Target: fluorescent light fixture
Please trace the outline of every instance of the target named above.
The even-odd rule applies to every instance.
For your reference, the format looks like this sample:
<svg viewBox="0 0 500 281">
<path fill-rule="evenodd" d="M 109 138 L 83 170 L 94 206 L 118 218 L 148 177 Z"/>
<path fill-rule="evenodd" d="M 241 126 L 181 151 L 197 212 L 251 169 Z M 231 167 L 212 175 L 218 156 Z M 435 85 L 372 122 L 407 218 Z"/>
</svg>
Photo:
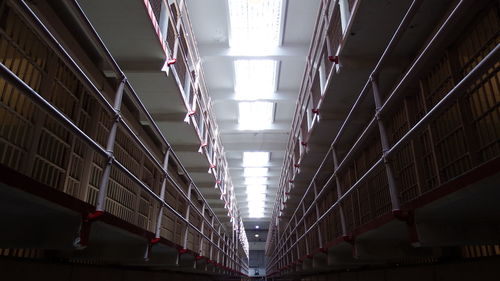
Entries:
<svg viewBox="0 0 500 281">
<path fill-rule="evenodd" d="M 243 155 L 243 166 L 246 167 L 254 167 L 263 166 L 267 164 L 268 164 L 270 157 L 270 152 L 244 152 Z"/>
<path fill-rule="evenodd" d="M 270 169 L 266 168 L 244 168 L 244 176 L 247 177 L 262 177 L 267 176 L 268 170 Z"/>
<path fill-rule="evenodd" d="M 260 227 L 261 226 L 257 225 L 256 224 L 255 229 L 259 229 Z"/>
<path fill-rule="evenodd" d="M 249 216 L 249 217 L 256 218 L 260 218 L 264 216 L 264 209 L 262 208 L 258 209 L 250 209 Z"/>
<path fill-rule="evenodd" d="M 259 130 L 268 129 L 273 121 L 274 102 L 239 102 L 239 121 L 240 129 Z"/>
<path fill-rule="evenodd" d="M 282 4 L 282 0 L 228 0 L 228 5 L 229 11 L 231 36 L 229 42 L 231 47 L 239 47 L 251 49 L 273 46 L 278 46 L 280 43 L 280 31 Z"/>
<path fill-rule="evenodd" d="M 258 206 L 264 205 L 264 203 L 266 196 L 264 193 L 257 193 L 251 192 L 253 193 L 247 193 L 247 199 L 249 203 L 249 205 L 255 206 L 256 205 L 260 205 Z"/>
<path fill-rule="evenodd" d="M 254 236 L 255 238 L 259 238 L 259 234 L 255 234 Z"/>
<path fill-rule="evenodd" d="M 245 184 L 248 185 L 265 185 L 267 182 L 267 178 L 265 177 L 246 177 L 245 180 Z"/>
<path fill-rule="evenodd" d="M 266 185 L 248 185 L 246 189 L 246 193 L 249 194 L 265 194 L 267 187 Z"/>
<path fill-rule="evenodd" d="M 272 93 L 275 91 L 275 87 L 277 63 L 275 60 L 237 60 L 234 62 L 235 74 L 235 88 L 236 98 L 242 100 L 252 100 L 270 98 L 272 97 Z"/>
</svg>

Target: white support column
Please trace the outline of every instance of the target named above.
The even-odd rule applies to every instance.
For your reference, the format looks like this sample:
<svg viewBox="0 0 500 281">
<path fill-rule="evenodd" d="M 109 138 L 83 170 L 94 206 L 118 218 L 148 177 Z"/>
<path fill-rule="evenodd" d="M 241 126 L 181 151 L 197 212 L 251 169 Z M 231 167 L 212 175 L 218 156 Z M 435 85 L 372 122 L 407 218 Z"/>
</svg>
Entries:
<svg viewBox="0 0 500 281">
<path fill-rule="evenodd" d="M 115 119 L 110 130 L 108 137 L 106 148 L 108 152 L 108 157 L 106 165 L 103 169 L 103 172 L 99 186 L 99 191 L 97 199 L 96 208 L 96 212 L 104 212 L 105 208 L 105 202 L 110 175 L 114 159 L 114 148 L 118 126 L 122 117 L 120 113 L 126 78 L 123 78 L 120 83 L 116 92 L 114 103 L 115 116 L 114 117 Z"/>
</svg>

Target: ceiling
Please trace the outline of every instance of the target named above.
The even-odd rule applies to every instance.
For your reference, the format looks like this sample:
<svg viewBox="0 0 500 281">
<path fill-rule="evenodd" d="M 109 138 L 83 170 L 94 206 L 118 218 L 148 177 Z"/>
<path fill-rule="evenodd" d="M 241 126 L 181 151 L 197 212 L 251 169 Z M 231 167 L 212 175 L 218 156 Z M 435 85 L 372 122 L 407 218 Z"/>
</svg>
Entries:
<svg viewBox="0 0 500 281">
<path fill-rule="evenodd" d="M 234 184 L 239 210 L 244 221 L 268 221 L 271 215 L 280 176 L 281 168 L 300 85 L 305 67 L 305 60 L 309 47 L 311 36 L 320 0 L 187 0 L 189 14 L 203 63 L 203 70 L 212 100 L 223 144 L 229 164 L 230 175 Z M 243 161 L 244 152 L 269 152 L 269 160 L 261 163 L 250 163 L 249 158 Z M 247 176 L 253 171 L 244 172 L 249 165 L 266 169 L 252 172 L 263 172 L 264 179 L 251 179 Z M 247 194 L 247 188 L 254 190 L 252 182 L 266 185 L 262 195 L 254 197 Z M 270 116 L 259 109 L 261 105 L 270 107 Z M 248 109 L 250 113 L 248 122 L 244 121 L 244 113 Z M 254 102 L 264 102 L 259 105 Z"/>
</svg>

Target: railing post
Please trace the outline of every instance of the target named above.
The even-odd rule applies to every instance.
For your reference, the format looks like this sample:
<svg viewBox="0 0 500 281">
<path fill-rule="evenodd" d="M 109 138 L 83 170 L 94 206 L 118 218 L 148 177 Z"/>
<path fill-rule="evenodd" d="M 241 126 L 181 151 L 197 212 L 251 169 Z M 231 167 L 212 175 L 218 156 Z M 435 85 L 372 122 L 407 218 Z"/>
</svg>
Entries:
<svg viewBox="0 0 500 281">
<path fill-rule="evenodd" d="M 217 257 L 216 262 L 219 263 L 220 263 L 220 258 L 221 248 L 222 250 L 221 246 L 221 242 L 222 236 L 220 234 L 221 226 L 219 223 L 218 231 L 217 252 Z"/>
<path fill-rule="evenodd" d="M 221 264 L 224 266 L 225 266 L 227 251 L 227 246 L 226 235 L 227 234 L 223 233 L 222 238 L 222 260 Z"/>
<path fill-rule="evenodd" d="M 106 165 L 103 172 L 99 186 L 99 189 L 96 206 L 96 212 L 104 212 L 105 208 L 105 202 L 110 175 L 114 159 L 114 146 L 119 123 L 121 119 L 121 113 L 120 113 L 124 89 L 126 82 L 126 78 L 122 78 L 122 79 L 117 89 L 113 106 L 115 111 L 114 122 L 110 130 L 108 137 L 106 149 L 108 152 L 108 157 Z"/>
<path fill-rule="evenodd" d="M 169 147 L 166 152 L 163 163 L 163 171 L 164 175 L 163 176 L 160 194 L 160 198 L 164 201 L 165 199 L 165 195 L 168 177 L 168 165 L 170 154 L 171 148 Z M 163 214 L 163 208 L 164 210 L 163 202 L 159 202 L 161 205 L 159 209 L 155 231 L 155 238 L 160 238 L 160 232 Z"/>
<path fill-rule="evenodd" d="M 210 247 L 209 252 L 209 260 L 213 260 L 213 251 L 214 245 L 212 243 L 214 243 L 214 233 L 215 229 L 214 224 L 215 214 L 213 214 L 211 220 L 211 227 L 212 225 L 210 236 L 210 241 L 211 243 L 209 243 Z"/>
<path fill-rule="evenodd" d="M 97 219 L 104 214 L 107 191 L 110 175 L 114 160 L 114 147 L 118 126 L 121 120 L 121 115 L 120 111 L 124 92 L 124 88 L 127 80 L 123 77 L 117 89 L 113 106 L 115 113 L 115 119 L 113 123 L 108 136 L 106 149 L 108 154 L 108 157 L 106 165 L 103 169 L 103 173 L 100 180 L 99 186 L 99 190 L 96 204 L 96 208 L 94 212 L 83 216 L 82 222 L 79 231 L 79 235 L 74 239 L 73 246 L 78 249 L 83 249 L 87 246 L 90 235 L 92 221 Z"/>
<path fill-rule="evenodd" d="M 160 241 L 161 233 L 161 228 L 163 215 L 165 195 L 167 182 L 168 178 L 168 165 L 170 154 L 171 147 L 168 147 L 165 154 L 163 164 L 163 176 L 161 188 L 160 193 L 160 197 L 161 199 L 157 217 L 155 230 L 155 234 L 154 238 L 149 241 L 144 258 L 147 262 L 149 260 L 151 253 L 152 246 Z"/>
<path fill-rule="evenodd" d="M 339 165 L 336 151 L 334 147 L 332 145 L 332 153 L 334 166 L 334 170 L 336 174 L 335 177 L 336 184 L 337 200 L 337 202 L 342 195 L 342 192 L 339 178 L 338 177 L 338 165 Z M 342 235 L 345 239 L 348 235 L 347 234 L 347 230 L 344 212 L 342 205 L 343 204 L 339 204 L 339 211 L 341 226 L 342 231 Z"/>
<path fill-rule="evenodd" d="M 201 217 L 202 215 L 201 222 L 201 227 L 200 229 L 201 233 L 200 238 L 199 251 L 199 255 L 197 256 L 202 257 L 203 255 L 203 239 L 205 219 L 205 203 L 202 204 L 202 208 Z"/>
<path fill-rule="evenodd" d="M 400 212 L 400 204 L 398 195 L 396 182 L 390 161 L 387 156 L 387 152 L 390 148 L 389 140 L 387 134 L 386 128 L 381 116 L 380 116 L 379 112 L 382 105 L 382 101 L 379 90 L 377 73 L 370 76 L 375 106 L 376 113 L 375 113 L 379 129 L 381 143 L 382 149 L 382 155 L 384 162 L 388 183 L 390 197 L 392 208 L 393 213 Z"/>
</svg>

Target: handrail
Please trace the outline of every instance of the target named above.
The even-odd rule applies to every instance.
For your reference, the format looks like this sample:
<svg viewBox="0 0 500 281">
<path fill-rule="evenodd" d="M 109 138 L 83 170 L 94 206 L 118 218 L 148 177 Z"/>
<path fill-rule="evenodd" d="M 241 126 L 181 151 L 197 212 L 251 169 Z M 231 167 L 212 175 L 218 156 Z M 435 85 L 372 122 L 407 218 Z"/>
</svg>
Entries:
<svg viewBox="0 0 500 281">
<path fill-rule="evenodd" d="M 93 41 L 103 52 L 104 57 L 113 69 L 114 72 L 124 78 L 125 75 L 107 48 L 81 7 L 79 3 L 75 0 L 72 1 L 72 2 L 78 14 L 85 24 L 93 38 Z M 147 120 L 153 127 L 155 133 L 166 146 L 167 149 L 171 148 L 170 144 L 167 140 L 146 108 L 129 82 L 127 80 L 126 85 L 127 89 L 130 91 L 130 95 L 140 108 L 148 120 Z M 179 165 L 179 166 L 188 178 L 190 182 L 192 182 L 195 189 L 198 194 L 202 194 L 185 168 L 180 161 L 178 157 L 172 149 L 171 154 Z M 205 206 L 216 218 L 217 223 L 224 226 L 217 217 L 204 197 L 201 196 L 203 202 Z M 185 199 L 187 199 L 187 195 L 176 185 L 175 186 Z M 163 169 L 162 165 L 158 161 L 154 161 L 158 168 Z M 217 232 L 208 220 L 205 217 L 204 219 L 212 229 Z M 196 208 L 195 208 L 199 215 L 202 213 Z M 182 48 L 182 45 L 178 46 Z"/>
<path fill-rule="evenodd" d="M 394 145 L 388 149 L 376 163 L 352 186 L 341 196 L 337 200 L 306 232 L 293 244 L 289 248 L 287 252 L 325 217 L 329 213 L 339 204 L 354 187 L 358 186 L 360 181 L 386 158 L 402 147 L 420 129 L 431 121 L 439 111 L 445 108 L 446 104 L 451 102 L 454 95 L 458 95 L 464 93 L 459 90 L 464 89 L 468 83 L 471 83 L 475 76 L 480 74 L 482 70 L 488 67 L 492 63 L 498 60 L 498 53 L 499 45 L 492 51 L 437 104 Z M 452 11 L 426 46 L 397 85 L 381 108 L 376 113 L 372 120 L 367 126 L 346 155 L 343 160 L 333 173 L 330 179 L 336 175 L 343 165 L 351 156 L 355 146 L 367 135 L 367 131 L 372 127 L 376 118 L 384 113 L 397 96 L 398 91 L 402 89 L 402 84 L 406 83 L 415 71 L 416 67 L 428 53 L 431 47 L 444 32 L 443 30 L 449 27 L 451 19 L 457 15 L 459 9 L 463 8 L 465 0 L 461 0 Z M 359 107 L 360 101 L 366 93 L 370 82 L 379 72 L 383 63 L 388 55 L 392 51 L 410 22 L 412 17 L 418 8 L 420 0 L 414 0 L 408 10 L 374 69 L 370 77 L 358 96 L 332 143 L 325 157 L 327 157 L 339 140 L 354 112 Z M 291 237 L 290 233 L 284 241 L 283 239 L 290 224 L 291 220 L 284 229 L 279 240 L 281 246 L 275 252 L 280 252 Z M 275 265 L 277 261 L 277 255 L 276 253 L 268 264 L 268 268 Z M 312 184 L 316 177 L 316 173 L 301 200 L 302 203 L 309 191 Z M 311 209 L 309 208 L 307 212 L 303 214 L 301 221 Z M 324 161 L 319 166 L 318 171 L 323 167 Z M 296 216 L 298 206 L 292 216 Z M 326 185 L 321 189 L 320 194 L 325 189 Z M 318 195 L 314 200 L 318 199 Z"/>
<path fill-rule="evenodd" d="M 348 114 L 344 120 L 331 144 L 330 148 L 325 155 L 324 159 L 319 166 L 318 170 L 312 178 L 310 183 L 298 205 L 300 205 L 304 201 L 320 170 L 323 166 L 328 156 L 332 151 L 332 148 L 336 146 L 340 140 L 341 137 L 344 133 L 354 114 L 360 106 L 370 87 L 371 80 L 369 78 L 358 95 Z M 413 16 L 416 12 L 420 5 L 421 0 L 414 0 L 411 4 L 402 20 L 378 61 L 373 71 L 371 76 L 376 76 L 380 70 L 387 57 L 395 47 L 402 35 L 404 31 L 410 23 Z M 360 136 L 352 146 L 339 165 L 337 170 L 341 169 L 354 153 L 357 149 L 358 145 L 362 142 L 362 138 Z M 366 136 L 367 132 L 375 126 L 375 118 L 373 118 L 362 133 L 361 136 Z M 292 215 L 293 218 L 296 214 L 298 207 Z M 284 230 L 288 228 L 291 222 L 289 222 Z M 312 209 L 309 206 L 307 213 Z M 336 175 L 335 171 L 332 176 Z"/>
<path fill-rule="evenodd" d="M 309 61 L 312 57 L 316 57 L 319 49 L 314 43 L 317 36 L 322 33 L 318 31 L 318 26 L 323 27 L 322 20 L 325 14 L 324 9 L 328 10 L 331 2 L 333 6 L 332 14 L 337 8 L 337 4 L 339 0 L 329 0 L 326 3 L 322 1 L 319 8 L 314 32 L 313 33 L 308 54 L 306 60 L 307 60 L 301 85 L 298 99 L 297 99 L 295 111 L 299 113 L 294 115 L 291 125 L 291 133 L 289 136 L 286 153 L 288 155 L 290 151 L 293 151 L 295 144 L 298 140 L 295 133 L 300 124 L 305 112 L 307 112 L 307 103 L 305 106 L 305 110 L 300 109 L 304 107 L 304 101 L 309 102 L 306 98 L 306 95 L 309 91 L 309 81 L 314 78 L 309 75 L 312 70 L 312 65 Z M 289 163 L 290 159 L 291 158 L 285 157 L 281 173 L 280 186 L 278 193 L 281 192 L 281 185 L 287 183 L 284 175 L 291 163 Z M 275 208 L 273 212 L 273 216 L 277 206 L 275 203 Z M 316 48 L 312 47 L 316 46 Z"/>
<path fill-rule="evenodd" d="M 309 61 L 313 52 L 317 52 L 318 48 L 313 49 L 315 36 L 318 32 L 318 27 L 322 28 L 324 26 L 319 24 L 324 17 L 325 12 L 323 11 L 329 9 L 332 0 L 328 0 L 325 4 L 322 0 L 320 3 L 316 18 L 315 28 L 312 35 L 308 54 L 306 58 L 307 61 L 300 88 L 299 96 L 296 103 L 295 110 L 299 114 L 294 114 L 291 124 L 291 127 L 285 155 L 289 155 L 291 151 L 293 151 L 295 144 L 298 140 L 296 137 L 297 125 L 299 127 L 305 111 L 301 110 L 306 96 L 306 92 L 308 92 L 307 85 L 309 77 L 309 72 L 313 70 L 308 67 L 311 65 Z M 279 186 L 277 193 L 277 199 L 274 205 L 273 210 L 272 217 L 278 216 L 279 210 L 279 195 L 282 191 L 288 180 L 285 176 L 290 165 L 289 160 L 289 157 L 284 157 Z M 339 0 L 333 0 L 333 9 L 332 13 L 334 13 L 337 8 L 337 4 Z"/>
<path fill-rule="evenodd" d="M 104 156 L 109 156 L 109 153 L 95 141 L 87 135 L 77 126 L 54 106 L 48 102 L 39 94 L 35 91 L 23 81 L 16 76 L 13 72 L 2 63 L 0 63 L 0 70 L 4 79 L 6 79 L 17 88 L 23 92 L 29 93 L 29 98 L 39 106 L 41 107 L 59 121 L 87 144 L 94 148 L 94 150 Z M 128 176 L 145 191 L 156 200 L 160 202 L 163 206 L 168 208 L 171 212 L 192 228 L 218 249 L 223 250 L 218 246 L 215 243 L 199 230 L 172 207 L 162 199 L 146 185 L 131 172 L 122 164 L 118 160 L 114 159 L 113 164 Z"/>
<path fill-rule="evenodd" d="M 200 55 L 196 47 L 197 43 L 195 38 L 189 13 L 185 12 L 186 7 L 181 8 L 178 1 L 174 0 L 175 5 L 179 8 L 179 14 L 177 15 L 172 11 L 168 3 L 165 5 L 169 11 L 171 24 L 175 16 L 177 21 L 181 20 L 181 23 L 187 30 L 190 35 L 186 41 L 193 41 L 186 47 L 193 46 L 186 51 L 181 43 L 178 47 L 184 55 L 189 54 L 193 60 L 193 64 L 201 64 L 202 62 Z M 208 112 L 209 118 L 204 118 L 205 128 L 209 128 L 212 130 L 211 134 L 215 139 L 218 146 L 222 148 L 220 135 L 216 133 L 218 131 L 218 127 L 215 114 L 212 110 L 212 106 L 209 94 L 208 93 L 208 89 L 205 83 L 205 77 L 203 67 L 199 67 L 198 72 L 198 78 L 200 89 L 204 110 Z M 223 149 L 220 153 L 222 162 L 217 165 L 227 171 L 227 159 Z M 236 222 L 240 220 L 239 210 L 235 207 L 238 205 L 234 202 L 232 207 L 237 209 L 234 218 Z M 229 183 L 229 188 L 233 189 L 232 179 L 228 173 L 225 182 Z M 195 79 L 192 75 L 191 71 L 189 71 L 189 75 L 191 75 L 191 80 L 194 84 Z M 175 35 L 179 38 L 179 35 L 176 28 L 173 29 Z M 232 201 L 237 201 L 235 197 L 228 199 Z M 247 248 L 244 253 L 248 256 Z M 239 231 L 245 232 L 244 228 Z M 211 166 L 213 164 L 209 158 Z M 188 62 L 185 66 L 189 67 Z M 185 2 L 181 3 L 185 6 Z M 234 213 L 234 209 L 230 212 Z"/>
<path fill-rule="evenodd" d="M 85 73 L 66 51 L 37 16 L 26 3 L 22 0 L 17 5 L 35 20 L 33 22 L 49 39 L 52 47 L 58 53 L 63 56 L 65 60 L 77 73 L 79 78 L 84 84 L 97 98 L 103 104 L 104 108 L 108 113 L 117 114 L 116 110 L 113 107 Z M 21 80 L 22 83 L 15 81 L 19 87 L 31 93 L 37 103 L 53 114 L 76 134 L 81 137 L 85 134 L 84 141 L 105 157 L 110 157 L 109 152 L 96 143 L 54 107 L 49 104 L 40 96 Z M 156 132 L 161 141 L 166 145 L 168 151 L 171 147 L 161 132 L 130 84 L 125 80 L 126 86 L 129 92 L 129 96 L 133 99 L 146 116 Z M 174 209 L 165 202 L 131 172 L 115 159 L 113 163 L 118 168 L 124 172 L 146 191 L 171 211 Z M 124 120 L 119 121 L 140 147 L 153 162 L 169 178 L 168 171 L 162 167 L 152 153 L 136 135 Z M 94 39 L 98 39 L 96 43 L 104 50 L 106 58 L 111 65 L 116 68 L 115 70 L 121 77 L 125 76 L 95 31 L 86 17 L 87 23 L 95 37 Z M 206 207 L 217 220 L 218 225 L 224 226 L 217 217 L 195 185 L 188 173 L 173 151 L 171 151 L 171 154 L 183 170 L 195 189 L 206 204 Z M 185 221 L 186 225 L 192 228 L 218 249 L 222 250 L 202 232 L 179 214 L 174 212 L 176 216 L 181 216 L 181 220 Z M 187 201 L 198 213 L 217 235 L 221 239 L 221 235 L 191 201 Z M 1 70 L 11 79 L 14 74 L 2 64 Z M 180 187 L 170 178 L 171 184 L 183 195 L 185 195 Z M 238 264 L 240 264 L 227 254 L 229 259 Z M 40 97 L 45 103 L 40 101 Z M 26 85 L 30 90 L 26 89 Z M 57 113 L 53 113 L 54 109 Z"/>
<path fill-rule="evenodd" d="M 185 12 L 186 9 L 184 1 L 182 8 L 177 0 L 173 0 L 178 9 L 178 14 L 174 13 L 168 4 L 166 6 L 170 15 L 169 19 L 173 25 L 180 21 L 181 26 L 191 35 L 185 39 L 192 44 L 187 43 L 188 50 L 184 50 L 184 46 L 181 44 L 177 45 L 185 59 L 187 68 L 189 69 L 188 59 L 185 57 L 189 55 L 194 64 L 202 63 L 200 56 L 196 47 L 197 45 L 192 26 L 189 13 Z M 212 131 L 211 134 L 216 140 L 218 146 L 222 147 L 220 137 L 217 133 L 218 128 L 215 115 L 211 109 L 212 108 L 208 92 L 208 88 L 206 87 L 203 69 L 201 66 L 198 71 L 198 78 L 200 89 L 204 110 L 208 112 L 209 117 L 204 120 L 206 128 L 210 127 Z M 224 152 L 221 150 L 221 157 L 222 163 L 218 163 L 218 166 L 227 168 L 227 159 Z M 231 190 L 232 188 L 232 181 L 229 175 L 225 178 L 225 182 L 229 183 Z M 187 71 L 191 78 L 192 84 L 196 80 L 191 71 Z M 175 36 L 179 37 L 180 35 L 176 28 L 173 29 Z M 239 221 L 239 211 L 235 217 L 235 221 Z M 236 200 L 235 198 L 231 198 L 228 200 Z M 193 49 L 188 47 L 193 46 Z M 236 206 L 236 203 L 231 205 Z M 204 136 L 200 136 L 201 139 Z M 210 126 L 206 125 L 210 124 Z"/>
<path fill-rule="evenodd" d="M 444 110 L 461 95 L 466 93 L 465 89 L 494 64 L 500 59 L 500 45 L 497 45 L 487 56 L 483 58 L 479 64 L 477 65 L 452 89 L 433 107 L 397 142 L 388 150 L 386 156 L 381 157 L 339 198 L 295 241 L 284 254 L 291 250 L 294 246 L 319 224 L 329 214 L 337 207 L 338 207 L 345 198 L 352 193 L 353 190 L 366 180 L 366 179 L 376 168 L 382 164 L 385 158 L 401 150 L 406 143 L 407 143 L 426 126 L 435 119 L 440 112 Z"/>
</svg>

